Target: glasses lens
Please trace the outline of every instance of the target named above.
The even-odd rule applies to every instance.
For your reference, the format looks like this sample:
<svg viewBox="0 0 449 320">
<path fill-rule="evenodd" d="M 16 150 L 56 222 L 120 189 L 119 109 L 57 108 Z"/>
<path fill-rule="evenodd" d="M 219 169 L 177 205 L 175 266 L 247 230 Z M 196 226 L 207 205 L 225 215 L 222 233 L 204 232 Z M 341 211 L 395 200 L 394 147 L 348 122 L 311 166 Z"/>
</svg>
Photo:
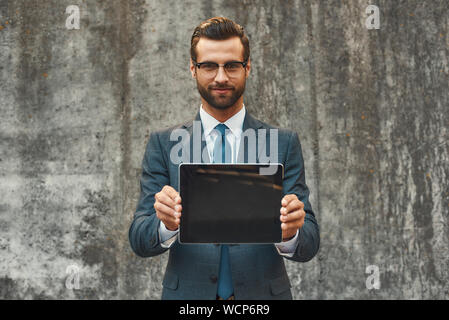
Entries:
<svg viewBox="0 0 449 320">
<path fill-rule="evenodd" d="M 234 71 L 238 70 L 237 71 L 242 69 L 242 67 L 243 67 L 241 63 L 235 62 L 230 62 L 225 65 L 226 70 L 229 71 Z"/>
<path fill-rule="evenodd" d="M 237 77 L 242 74 L 243 69 L 243 65 L 241 63 L 237 62 L 230 62 L 225 64 L 225 69 L 228 76 L 233 77 Z"/>
<path fill-rule="evenodd" d="M 217 70 L 218 69 L 218 65 L 214 63 L 205 63 L 203 64 L 202 64 L 200 69 L 207 72 L 212 72 Z"/>
</svg>

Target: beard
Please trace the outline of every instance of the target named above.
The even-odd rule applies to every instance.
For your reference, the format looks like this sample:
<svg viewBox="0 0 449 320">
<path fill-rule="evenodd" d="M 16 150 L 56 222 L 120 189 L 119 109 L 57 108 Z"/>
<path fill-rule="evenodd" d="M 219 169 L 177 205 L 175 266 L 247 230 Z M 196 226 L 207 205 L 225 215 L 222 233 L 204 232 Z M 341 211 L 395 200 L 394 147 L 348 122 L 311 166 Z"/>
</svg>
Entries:
<svg viewBox="0 0 449 320">
<path fill-rule="evenodd" d="M 203 99 L 212 107 L 216 109 L 224 110 L 229 108 L 235 104 L 240 98 L 243 94 L 245 90 L 245 82 L 241 87 L 221 86 L 209 86 L 208 88 L 201 86 L 197 79 L 197 87 L 200 94 Z M 231 88 L 231 94 L 227 93 L 224 95 L 212 95 L 212 89 L 218 89 L 220 88 Z"/>
</svg>

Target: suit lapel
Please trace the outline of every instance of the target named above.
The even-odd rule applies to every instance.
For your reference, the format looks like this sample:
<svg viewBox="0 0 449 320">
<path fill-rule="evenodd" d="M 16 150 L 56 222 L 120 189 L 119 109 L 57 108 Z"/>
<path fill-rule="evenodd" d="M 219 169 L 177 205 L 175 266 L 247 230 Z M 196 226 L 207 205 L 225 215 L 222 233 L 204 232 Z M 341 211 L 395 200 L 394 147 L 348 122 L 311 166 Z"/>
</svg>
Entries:
<svg viewBox="0 0 449 320">
<path fill-rule="evenodd" d="M 187 122 L 182 127 L 189 131 L 188 132 L 190 136 L 189 146 L 190 150 L 190 163 L 211 163 L 207 150 L 206 139 L 205 141 L 204 133 L 203 124 L 202 126 L 199 110 L 194 119 Z M 202 153 L 204 151 L 204 162 Z"/>
<path fill-rule="evenodd" d="M 246 153 L 245 150 L 245 146 L 244 144 L 246 139 L 244 139 L 243 134 L 245 132 L 248 130 L 254 130 L 255 134 L 256 145 L 255 149 L 256 155 L 256 163 L 259 163 L 259 156 L 260 158 L 259 150 L 262 150 L 265 144 L 265 140 L 264 138 L 262 142 L 261 140 L 262 145 L 259 149 L 259 140 L 258 129 L 259 129 L 263 128 L 263 124 L 258 120 L 253 117 L 247 112 L 246 111 L 245 118 L 243 124 L 242 131 L 242 137 L 240 141 L 239 152 L 243 152 L 244 156 L 244 163 L 249 163 L 248 154 L 251 149 L 248 147 Z"/>
</svg>

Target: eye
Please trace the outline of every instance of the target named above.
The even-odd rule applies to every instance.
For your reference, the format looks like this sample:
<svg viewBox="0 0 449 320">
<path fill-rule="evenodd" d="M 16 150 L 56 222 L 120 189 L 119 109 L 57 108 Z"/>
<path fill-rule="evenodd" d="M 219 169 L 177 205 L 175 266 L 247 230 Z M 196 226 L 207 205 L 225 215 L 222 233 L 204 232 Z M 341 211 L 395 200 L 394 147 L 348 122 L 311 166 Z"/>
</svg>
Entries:
<svg viewBox="0 0 449 320">
<path fill-rule="evenodd" d="M 217 64 L 213 63 L 205 63 L 203 64 L 202 64 L 200 68 L 206 70 L 204 71 L 209 71 L 217 69 Z"/>
<path fill-rule="evenodd" d="M 234 62 L 230 62 L 225 65 L 225 68 L 229 70 L 235 70 L 240 69 L 242 65 L 240 63 Z"/>
</svg>

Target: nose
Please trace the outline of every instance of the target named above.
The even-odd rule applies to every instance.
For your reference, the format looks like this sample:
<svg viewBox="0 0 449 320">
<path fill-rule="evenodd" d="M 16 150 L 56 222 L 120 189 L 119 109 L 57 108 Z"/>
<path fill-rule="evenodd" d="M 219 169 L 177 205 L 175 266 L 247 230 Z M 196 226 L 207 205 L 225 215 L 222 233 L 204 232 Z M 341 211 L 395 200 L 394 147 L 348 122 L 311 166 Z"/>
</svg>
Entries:
<svg viewBox="0 0 449 320">
<path fill-rule="evenodd" d="M 227 73 L 225 71 L 224 66 L 219 66 L 216 77 L 215 76 L 215 81 L 218 83 L 226 82 L 229 79 Z"/>
</svg>

